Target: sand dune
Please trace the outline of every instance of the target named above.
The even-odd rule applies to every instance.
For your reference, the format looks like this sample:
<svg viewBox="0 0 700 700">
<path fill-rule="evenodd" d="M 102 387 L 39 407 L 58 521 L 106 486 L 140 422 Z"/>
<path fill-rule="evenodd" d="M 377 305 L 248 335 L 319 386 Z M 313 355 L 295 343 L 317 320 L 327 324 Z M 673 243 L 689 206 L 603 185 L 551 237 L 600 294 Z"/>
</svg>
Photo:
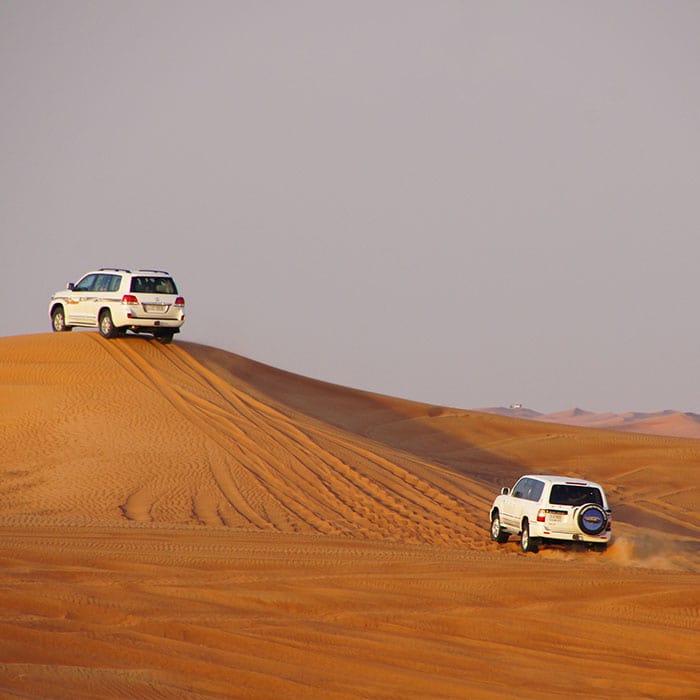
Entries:
<svg viewBox="0 0 700 700">
<path fill-rule="evenodd" d="M 607 429 L 626 432 L 636 432 L 654 435 L 700 439 L 700 415 L 693 413 L 687 413 L 671 410 L 665 410 L 651 413 L 639 412 L 609 413 L 597 413 L 577 408 L 546 414 L 522 407 L 517 408 L 494 407 L 481 409 L 481 411 L 510 417 L 523 418 L 574 426 Z"/>
<path fill-rule="evenodd" d="M 184 342 L 166 346 L 133 336 L 107 342 L 94 332 L 0 338 L 0 697 L 402 698 L 667 697 L 698 697 L 700 620 L 700 441 L 566 426 L 408 402 L 318 382 L 270 368 L 228 352 Z M 487 512 L 496 490 L 526 471 L 564 472 L 593 478 L 605 484 L 614 512 L 615 541 L 605 554 L 551 548 L 525 557 L 513 542 L 500 547 L 488 541 Z"/>
</svg>

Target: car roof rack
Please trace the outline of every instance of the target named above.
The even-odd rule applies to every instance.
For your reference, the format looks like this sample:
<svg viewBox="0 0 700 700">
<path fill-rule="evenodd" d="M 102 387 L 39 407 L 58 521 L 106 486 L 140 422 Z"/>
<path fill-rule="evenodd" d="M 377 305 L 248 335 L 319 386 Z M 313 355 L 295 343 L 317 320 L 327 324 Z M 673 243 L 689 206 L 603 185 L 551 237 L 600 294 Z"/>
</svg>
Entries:
<svg viewBox="0 0 700 700">
<path fill-rule="evenodd" d="M 149 269 L 140 269 L 135 272 L 148 272 L 162 274 L 167 275 L 171 274 L 168 272 L 163 270 Z"/>
<path fill-rule="evenodd" d="M 123 268 L 111 267 L 102 267 L 104 268 L 99 268 L 98 272 L 99 271 L 119 271 L 127 273 L 130 273 L 131 271 L 127 269 Z"/>
</svg>

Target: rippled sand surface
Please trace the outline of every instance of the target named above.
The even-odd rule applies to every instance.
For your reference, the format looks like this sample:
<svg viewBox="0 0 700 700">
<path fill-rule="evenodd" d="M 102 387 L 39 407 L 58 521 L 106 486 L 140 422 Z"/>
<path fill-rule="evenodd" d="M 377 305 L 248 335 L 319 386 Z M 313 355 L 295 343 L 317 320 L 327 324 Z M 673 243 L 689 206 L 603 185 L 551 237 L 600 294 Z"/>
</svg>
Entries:
<svg viewBox="0 0 700 700">
<path fill-rule="evenodd" d="M 0 337 L 0 696 L 38 698 L 536 698 L 693 698 L 700 684 L 700 441 L 569 427 L 408 402 L 324 384 L 273 369 L 224 351 L 179 341 L 167 347 L 137 336 L 105 341 L 96 332 Z M 614 542 L 605 554 L 544 546 L 537 555 L 522 555 L 515 541 L 499 547 L 488 540 L 488 509 L 494 494 L 524 472 L 582 475 L 604 483 L 614 512 Z"/>
</svg>

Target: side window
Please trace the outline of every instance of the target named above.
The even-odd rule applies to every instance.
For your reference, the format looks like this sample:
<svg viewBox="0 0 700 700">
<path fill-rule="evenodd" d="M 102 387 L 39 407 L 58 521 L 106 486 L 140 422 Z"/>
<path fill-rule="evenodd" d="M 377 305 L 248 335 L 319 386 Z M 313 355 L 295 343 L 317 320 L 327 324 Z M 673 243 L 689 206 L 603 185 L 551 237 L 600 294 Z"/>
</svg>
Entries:
<svg viewBox="0 0 700 700">
<path fill-rule="evenodd" d="M 543 491 L 544 483 L 540 481 L 535 479 L 531 479 L 530 482 L 527 498 L 532 501 L 538 502 L 540 499 Z"/>
<path fill-rule="evenodd" d="M 121 276 L 117 275 L 110 275 L 110 281 L 108 291 L 115 292 L 119 290 L 121 283 Z"/>
<path fill-rule="evenodd" d="M 523 497 L 527 500 L 533 500 L 532 496 L 534 480 L 527 478 L 525 482 L 523 490 Z"/>
<path fill-rule="evenodd" d="M 97 276 L 97 280 L 94 286 L 94 291 L 101 292 L 105 292 L 109 291 L 112 276 L 108 274 L 101 274 Z"/>
<path fill-rule="evenodd" d="M 526 493 L 527 485 L 530 479 L 524 478 L 519 480 L 513 488 L 512 495 L 517 498 L 524 498 Z"/>
<path fill-rule="evenodd" d="M 77 283 L 72 291 L 77 291 L 81 292 L 86 291 L 93 291 L 98 275 L 96 274 L 89 274 Z"/>
</svg>

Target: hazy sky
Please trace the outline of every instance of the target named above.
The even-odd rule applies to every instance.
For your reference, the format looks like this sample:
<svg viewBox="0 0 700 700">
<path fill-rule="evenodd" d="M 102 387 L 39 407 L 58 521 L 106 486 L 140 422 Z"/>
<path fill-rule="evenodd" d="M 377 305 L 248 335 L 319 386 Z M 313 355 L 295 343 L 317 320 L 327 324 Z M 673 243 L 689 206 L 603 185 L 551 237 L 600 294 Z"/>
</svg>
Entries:
<svg viewBox="0 0 700 700">
<path fill-rule="evenodd" d="M 0 0 L 0 336 L 50 331 L 49 294 L 97 266 L 169 268 L 187 300 L 188 319 L 178 339 L 208 344 L 308 376 L 400 397 L 466 408 L 520 403 L 545 413 L 577 406 L 598 411 L 675 409 L 700 413 L 700 1 L 547 2 L 367 1 L 125 1 Z"/>
</svg>

